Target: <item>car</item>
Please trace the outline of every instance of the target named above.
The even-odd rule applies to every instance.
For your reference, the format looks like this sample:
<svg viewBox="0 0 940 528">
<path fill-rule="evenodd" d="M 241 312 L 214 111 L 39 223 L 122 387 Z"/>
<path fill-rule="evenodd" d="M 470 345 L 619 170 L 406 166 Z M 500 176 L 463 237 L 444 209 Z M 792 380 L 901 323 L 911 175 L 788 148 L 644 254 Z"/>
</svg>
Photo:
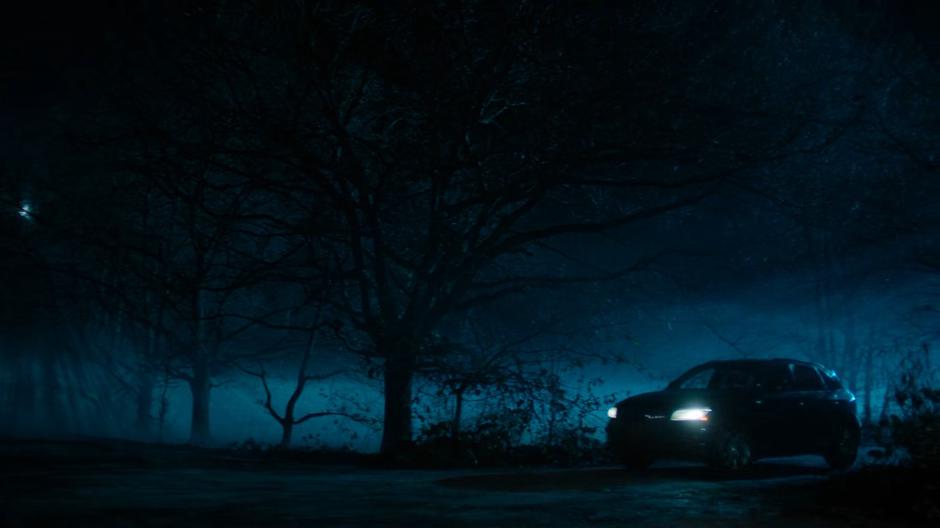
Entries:
<svg viewBox="0 0 940 528">
<path fill-rule="evenodd" d="M 607 442 L 614 455 L 628 467 L 641 470 L 661 458 L 700 460 L 720 469 L 734 471 L 743 468 L 758 458 L 816 454 L 822 455 L 831 468 L 842 470 L 851 467 L 855 462 L 860 439 L 860 425 L 857 417 L 855 396 L 841 382 L 835 372 L 816 363 L 790 359 L 748 359 L 706 362 L 687 371 L 661 391 L 641 394 L 620 401 L 608 411 Z"/>
</svg>

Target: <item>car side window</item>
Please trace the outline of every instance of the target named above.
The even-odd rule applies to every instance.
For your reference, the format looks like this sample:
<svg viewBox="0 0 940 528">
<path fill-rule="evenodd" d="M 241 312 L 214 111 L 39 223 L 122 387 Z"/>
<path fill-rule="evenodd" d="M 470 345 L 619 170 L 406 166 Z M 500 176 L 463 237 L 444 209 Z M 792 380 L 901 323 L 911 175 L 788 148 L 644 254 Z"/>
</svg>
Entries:
<svg viewBox="0 0 940 528">
<path fill-rule="evenodd" d="M 731 368 L 733 369 L 724 369 L 717 372 L 711 381 L 710 388 L 725 390 L 736 390 L 749 389 L 753 388 L 756 382 L 755 378 L 751 372 L 743 369 Z"/>
<path fill-rule="evenodd" d="M 790 367 L 792 374 L 792 379 L 791 390 L 802 391 L 809 391 L 824 390 L 824 385 L 823 381 L 815 368 L 811 366 L 799 364 L 791 364 Z"/>
<path fill-rule="evenodd" d="M 715 371 L 715 368 L 706 368 L 693 374 L 681 383 L 678 387 L 680 389 L 707 389 Z"/>
<path fill-rule="evenodd" d="M 777 364 L 769 368 L 766 374 L 765 385 L 767 390 L 772 391 L 779 391 L 788 389 L 792 383 L 792 373 L 786 364 Z"/>
</svg>

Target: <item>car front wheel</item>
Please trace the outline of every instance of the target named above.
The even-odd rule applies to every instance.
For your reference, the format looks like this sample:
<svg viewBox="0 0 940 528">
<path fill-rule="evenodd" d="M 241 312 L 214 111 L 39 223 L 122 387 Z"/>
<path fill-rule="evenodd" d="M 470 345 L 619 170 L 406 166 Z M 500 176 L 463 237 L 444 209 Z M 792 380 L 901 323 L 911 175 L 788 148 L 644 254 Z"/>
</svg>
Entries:
<svg viewBox="0 0 940 528">
<path fill-rule="evenodd" d="M 708 463 L 712 468 L 728 471 L 738 471 L 749 465 L 752 459 L 752 454 L 749 440 L 747 436 L 741 432 L 733 429 L 722 429 L 715 434 Z"/>
<path fill-rule="evenodd" d="M 839 470 L 844 470 L 850 468 L 854 463 L 856 459 L 860 440 L 860 432 L 858 427 L 854 424 L 844 424 L 837 430 L 833 445 L 824 453 L 824 457 L 827 463 L 832 469 Z"/>
</svg>

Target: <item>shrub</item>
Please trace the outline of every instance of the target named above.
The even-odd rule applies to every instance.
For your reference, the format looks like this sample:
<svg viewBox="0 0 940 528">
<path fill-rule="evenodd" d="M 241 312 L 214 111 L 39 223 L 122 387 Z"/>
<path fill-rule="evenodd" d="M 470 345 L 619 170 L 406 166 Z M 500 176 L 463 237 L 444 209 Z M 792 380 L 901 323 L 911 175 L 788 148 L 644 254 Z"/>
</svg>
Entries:
<svg viewBox="0 0 940 528">
<path fill-rule="evenodd" d="M 899 378 L 894 388 L 894 401 L 899 412 L 890 416 L 891 434 L 889 448 L 900 447 L 907 450 L 913 463 L 919 467 L 929 469 L 940 469 L 940 390 L 932 387 L 932 377 L 929 368 L 929 351 L 925 346 L 922 354 L 911 354 L 902 361 Z"/>
</svg>

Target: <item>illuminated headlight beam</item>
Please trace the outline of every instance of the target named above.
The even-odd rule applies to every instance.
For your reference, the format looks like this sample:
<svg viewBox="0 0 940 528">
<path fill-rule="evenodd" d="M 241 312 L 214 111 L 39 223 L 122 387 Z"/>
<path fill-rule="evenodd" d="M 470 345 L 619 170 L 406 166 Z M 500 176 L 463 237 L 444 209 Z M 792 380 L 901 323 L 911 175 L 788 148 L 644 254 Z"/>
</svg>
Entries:
<svg viewBox="0 0 940 528">
<path fill-rule="evenodd" d="M 703 407 L 701 408 L 691 408 L 679 409 L 673 412 L 670 418 L 673 421 L 707 421 L 710 413 L 712 409 Z"/>
</svg>

